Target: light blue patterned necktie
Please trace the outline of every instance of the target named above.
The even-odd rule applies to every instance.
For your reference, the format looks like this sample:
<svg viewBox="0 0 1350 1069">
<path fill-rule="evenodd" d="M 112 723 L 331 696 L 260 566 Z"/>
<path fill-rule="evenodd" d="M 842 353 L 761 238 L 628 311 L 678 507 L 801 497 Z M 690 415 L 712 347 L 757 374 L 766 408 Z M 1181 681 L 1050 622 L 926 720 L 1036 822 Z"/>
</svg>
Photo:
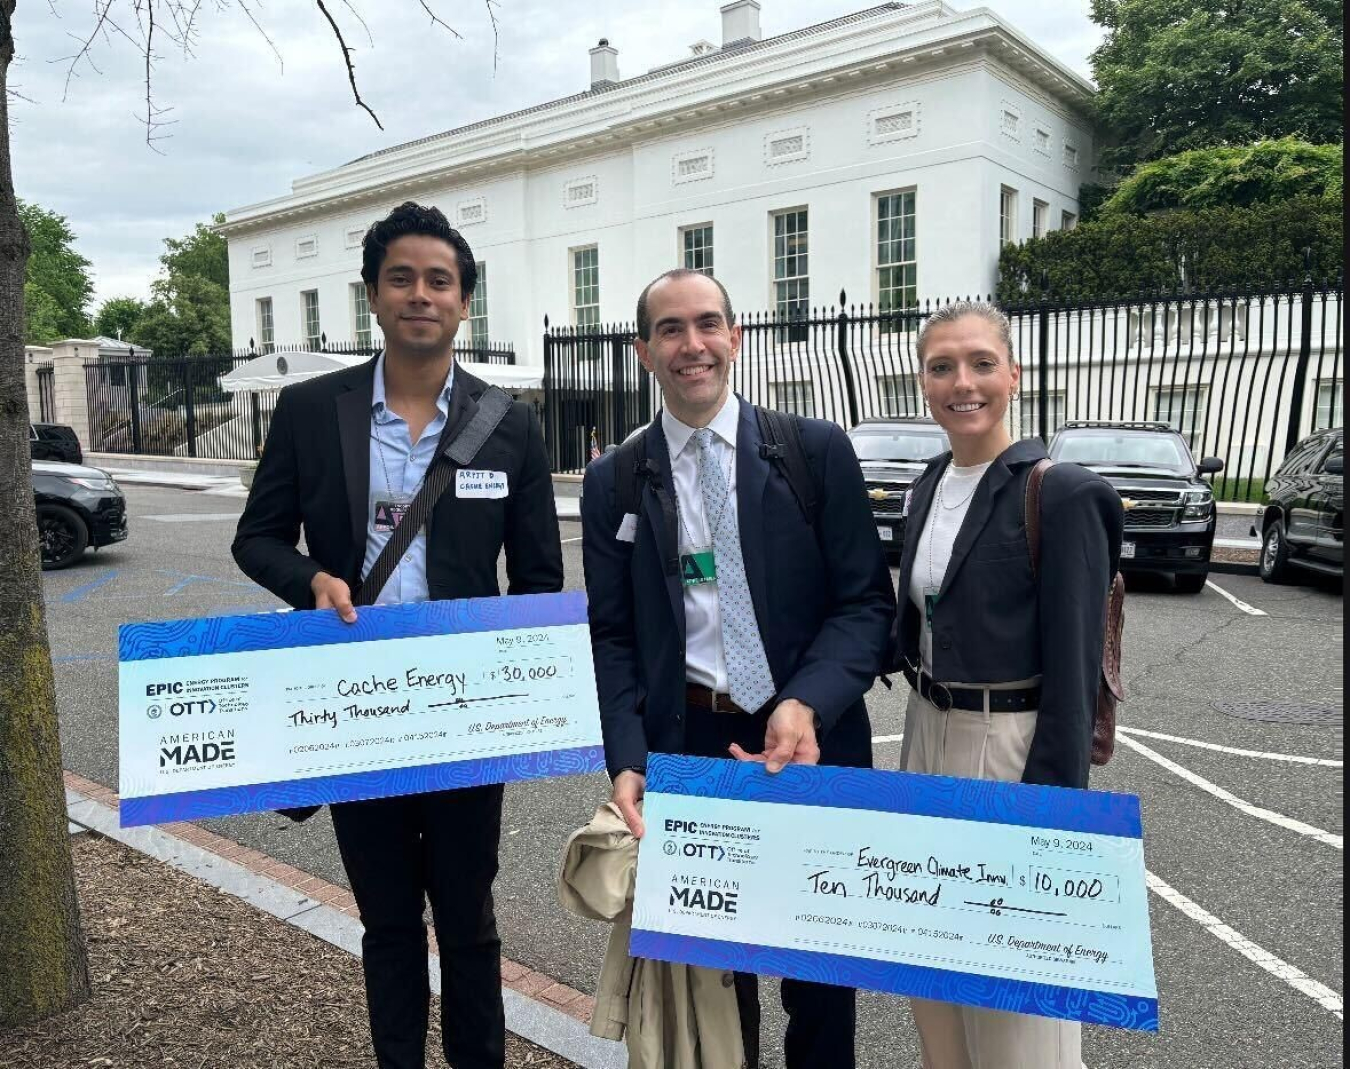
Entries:
<svg viewBox="0 0 1350 1069">
<path fill-rule="evenodd" d="M 759 632 L 745 571 L 737 523 L 728 521 L 728 483 L 712 447 L 713 431 L 707 427 L 694 432 L 698 448 L 699 483 L 705 519 L 713 540 L 723 647 L 727 666 L 729 694 L 733 702 L 746 712 L 756 712 L 775 695 L 775 687 Z"/>
</svg>

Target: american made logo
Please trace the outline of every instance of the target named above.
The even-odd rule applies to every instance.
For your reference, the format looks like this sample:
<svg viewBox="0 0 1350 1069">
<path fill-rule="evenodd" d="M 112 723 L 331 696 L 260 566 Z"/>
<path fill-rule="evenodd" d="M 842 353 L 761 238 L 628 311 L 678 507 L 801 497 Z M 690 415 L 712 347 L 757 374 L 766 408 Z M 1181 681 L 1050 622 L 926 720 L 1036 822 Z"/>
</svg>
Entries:
<svg viewBox="0 0 1350 1069">
<path fill-rule="evenodd" d="M 672 907 L 693 911 L 713 916 L 730 917 L 737 916 L 740 890 L 738 881 L 709 877 L 682 876 L 678 875 L 672 878 L 668 905 Z"/>
<path fill-rule="evenodd" d="M 235 734 L 233 730 L 194 732 L 161 736 L 158 759 L 160 768 L 179 769 L 229 765 L 236 760 Z"/>
</svg>

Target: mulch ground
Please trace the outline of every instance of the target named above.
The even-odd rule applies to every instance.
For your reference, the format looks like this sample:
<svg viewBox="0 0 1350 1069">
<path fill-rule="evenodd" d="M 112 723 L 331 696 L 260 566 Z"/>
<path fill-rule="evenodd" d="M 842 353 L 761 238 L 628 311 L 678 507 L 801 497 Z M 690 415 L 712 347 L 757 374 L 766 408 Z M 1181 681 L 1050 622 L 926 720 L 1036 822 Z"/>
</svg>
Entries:
<svg viewBox="0 0 1350 1069">
<path fill-rule="evenodd" d="M 28 1027 L 0 1034 L 0 1065 L 6 1069 L 151 1069 L 367 1069 L 375 1064 L 370 1047 L 360 960 L 207 884 L 105 838 L 83 833 L 71 841 L 93 986 L 93 999 L 71 1012 Z M 507 1066 L 513 1069 L 576 1069 L 575 1065 L 514 1036 L 508 1036 Z M 439 1047 L 438 1003 L 433 999 L 427 1065 L 445 1066 Z"/>
</svg>

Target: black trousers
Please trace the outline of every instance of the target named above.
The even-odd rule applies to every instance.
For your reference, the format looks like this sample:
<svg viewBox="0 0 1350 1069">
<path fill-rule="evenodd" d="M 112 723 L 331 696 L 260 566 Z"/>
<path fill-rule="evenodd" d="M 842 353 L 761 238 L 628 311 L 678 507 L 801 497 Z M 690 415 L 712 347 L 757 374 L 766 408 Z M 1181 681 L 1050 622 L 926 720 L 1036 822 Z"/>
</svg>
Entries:
<svg viewBox="0 0 1350 1069">
<path fill-rule="evenodd" d="M 786 1069 L 855 1069 L 856 989 L 785 978 L 781 983 L 781 1001 L 789 1019 L 784 1044 Z M 753 715 L 716 713 L 688 705 L 685 724 L 685 753 L 696 756 L 731 758 L 728 748 L 733 741 L 752 754 L 762 751 L 769 709 Z M 757 975 L 737 972 L 735 981 L 747 1069 L 759 1069 L 761 1011 Z"/>
<path fill-rule="evenodd" d="M 503 790 L 501 784 L 481 787 L 333 805 L 331 809 L 339 849 L 363 923 L 363 964 L 373 1045 L 379 1069 L 424 1069 L 430 993 L 424 900 L 430 901 L 439 949 L 443 1050 L 451 1069 L 503 1069 L 505 1056 L 504 1012 L 500 983 L 500 944 L 493 911 L 492 884 L 497 872 Z"/>
</svg>

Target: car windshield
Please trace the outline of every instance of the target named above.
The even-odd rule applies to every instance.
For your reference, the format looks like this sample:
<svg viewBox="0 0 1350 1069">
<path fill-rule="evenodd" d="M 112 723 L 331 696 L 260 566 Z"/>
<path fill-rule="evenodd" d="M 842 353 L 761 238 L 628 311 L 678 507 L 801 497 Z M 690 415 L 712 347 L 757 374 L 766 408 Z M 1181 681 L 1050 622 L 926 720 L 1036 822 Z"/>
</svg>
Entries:
<svg viewBox="0 0 1350 1069">
<path fill-rule="evenodd" d="M 1051 452 L 1054 459 L 1093 466 L 1156 469 L 1184 475 L 1193 473 L 1193 463 L 1182 440 L 1171 434 L 1109 430 L 1064 432 L 1058 437 Z"/>
<path fill-rule="evenodd" d="M 948 449 L 947 437 L 939 430 L 914 430 L 906 428 L 889 428 L 853 432 L 849 437 L 860 461 L 925 462 Z"/>
</svg>

